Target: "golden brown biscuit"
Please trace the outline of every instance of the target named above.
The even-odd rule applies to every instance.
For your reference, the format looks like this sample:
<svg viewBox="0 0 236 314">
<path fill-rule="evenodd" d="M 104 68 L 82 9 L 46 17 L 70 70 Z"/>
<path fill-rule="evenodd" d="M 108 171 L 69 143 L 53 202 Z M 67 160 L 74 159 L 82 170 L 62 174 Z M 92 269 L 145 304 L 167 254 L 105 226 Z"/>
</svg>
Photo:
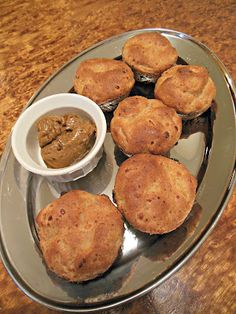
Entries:
<svg viewBox="0 0 236 314">
<path fill-rule="evenodd" d="M 160 101 L 139 96 L 133 96 L 125 99 L 120 103 L 114 113 L 114 116 L 111 122 L 111 133 L 114 141 L 121 149 L 124 153 L 134 155 L 132 154 L 142 153 L 163 154 L 171 149 L 179 139 L 182 129 L 182 123 L 181 119 L 177 114 L 175 110 L 166 106 Z"/>
<path fill-rule="evenodd" d="M 73 190 L 54 201 L 45 208 L 41 210 L 36 219 L 38 226 L 38 233 L 40 241 L 40 246 L 46 263 L 49 269 L 54 272 L 59 276 L 71 281 L 84 281 L 92 279 L 105 272 L 112 264 L 117 256 L 123 240 L 123 231 L 124 233 L 123 221 L 120 213 L 106 195 L 93 195 L 84 191 L 78 190 Z"/>
<path fill-rule="evenodd" d="M 120 100 L 128 96 L 134 84 L 134 76 L 132 71 L 124 62 L 110 59 L 100 58 L 95 59 L 91 59 L 81 62 L 77 70 L 76 75 L 74 82 L 74 88 L 77 93 L 85 96 L 91 99 L 99 105 L 103 110 L 108 111 L 115 108 L 114 107 Z"/>
<path fill-rule="evenodd" d="M 185 114 L 187 118 L 195 117 L 207 110 L 211 105 L 212 101 L 216 94 L 216 89 L 214 83 L 210 77 L 206 68 L 202 66 L 190 65 L 179 65 L 171 68 L 165 72 L 161 76 L 156 83 L 154 92 L 155 98 L 162 100 L 165 105 L 175 108 L 178 113 Z"/>
<path fill-rule="evenodd" d="M 162 72 L 163 72 L 172 66 L 176 61 L 178 57 L 175 49 L 167 39 L 158 32 L 148 32 L 139 34 L 127 40 L 123 48 L 122 55 L 123 60 L 134 70 L 136 80 L 140 81 L 155 82 Z"/>
<path fill-rule="evenodd" d="M 174 230 L 182 224 L 192 208 L 194 202 L 197 183 L 196 180 L 182 164 L 162 156 L 157 156 L 149 154 L 137 154 L 123 162 L 118 171 L 115 182 L 114 195 L 119 209 L 124 215 L 128 222 L 135 228 L 141 231 L 151 234 L 163 234 Z"/>
</svg>

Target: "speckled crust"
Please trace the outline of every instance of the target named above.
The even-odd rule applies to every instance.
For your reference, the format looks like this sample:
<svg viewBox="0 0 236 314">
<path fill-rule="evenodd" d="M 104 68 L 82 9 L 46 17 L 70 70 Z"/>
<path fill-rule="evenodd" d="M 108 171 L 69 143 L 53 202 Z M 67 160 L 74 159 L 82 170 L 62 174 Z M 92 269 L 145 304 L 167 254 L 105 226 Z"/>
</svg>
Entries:
<svg viewBox="0 0 236 314">
<path fill-rule="evenodd" d="M 111 132 L 114 142 L 120 147 L 124 153 L 133 155 L 134 154 L 141 153 L 164 154 L 172 148 L 179 139 L 182 129 L 182 123 L 181 119 L 177 114 L 175 110 L 164 105 L 161 101 L 153 99 L 149 99 L 139 96 L 134 96 L 127 98 L 120 103 L 114 113 L 114 116 L 111 122 Z"/>
<path fill-rule="evenodd" d="M 117 256 L 123 240 L 123 234 L 124 230 L 122 216 L 106 195 L 93 195 L 84 191 L 77 190 L 73 190 L 54 201 L 45 208 L 41 210 L 37 217 L 36 221 L 38 225 L 38 232 L 40 240 L 40 246 L 46 263 L 49 269 L 54 272 L 59 276 L 71 281 L 84 281 L 92 279 L 105 272 L 112 264 Z"/>
<path fill-rule="evenodd" d="M 99 105 L 105 104 L 110 101 L 114 100 L 128 93 L 129 94 L 134 84 L 134 78 L 132 70 L 127 66 L 124 62 L 110 59 L 100 58 L 95 59 L 91 59 L 81 62 L 78 68 L 76 73 L 76 77 L 74 81 L 74 88 L 77 93 L 85 96 L 91 99 Z"/>
<path fill-rule="evenodd" d="M 145 33 L 139 34 L 129 39 L 125 44 L 123 48 L 122 55 L 123 60 L 133 69 L 141 74 L 145 75 L 146 74 L 157 79 L 158 76 L 164 71 L 171 67 L 176 61 L 178 56 L 176 50 L 166 38 L 157 32 L 149 32 Z"/>
<path fill-rule="evenodd" d="M 81 0 L 78 5 L 76 0 L 58 2 L 41 0 L 32 2 L 28 1 L 11 0 L 1 1 L 0 16 L 1 33 L 0 60 L 0 76 L 1 80 L 0 97 L 0 156 L 4 148 L 12 127 L 27 102 L 48 77 L 74 56 L 94 44 L 111 36 L 134 29 L 153 27 L 162 27 L 180 31 L 191 35 L 202 42 L 215 52 L 229 70 L 235 82 L 236 80 L 236 40 L 233 40 L 235 33 L 235 8 L 236 4 L 234 0 L 219 1 L 197 1 L 193 0 L 179 1 L 174 0 L 158 1 L 122 0 L 118 2 L 109 0 L 95 1 Z M 99 314 L 153 314 L 157 312 L 168 313 L 174 312 L 181 313 L 235 313 L 235 285 L 236 275 L 235 266 L 236 256 L 235 252 L 236 232 L 236 188 L 230 201 L 219 221 L 209 237 L 189 261 L 178 271 L 167 280 L 144 297 L 120 306 L 115 309 L 100 311 Z M 1 311 L 8 314 L 23 313 L 58 314 L 58 311 L 50 309 L 30 299 L 18 289 L 0 261 L 0 271 L 1 275 L 0 286 L 1 295 L 0 300 Z"/>
<path fill-rule="evenodd" d="M 116 178 L 114 190 L 115 199 L 119 209 L 124 215 L 128 222 L 135 228 L 141 231 L 151 234 L 164 234 L 176 229 L 183 223 L 190 211 L 194 203 L 197 183 L 196 179 L 189 172 L 182 164 L 162 156 L 157 156 L 149 154 L 137 154 L 124 162 L 119 169 Z"/>
<path fill-rule="evenodd" d="M 194 117 L 199 113 L 203 113 L 205 111 L 210 107 L 213 100 L 216 94 L 216 89 L 214 83 L 210 77 L 206 68 L 202 66 L 192 65 L 179 65 L 171 68 L 163 73 L 156 83 L 154 93 L 155 97 L 163 101 L 167 105 L 176 109 L 178 113 L 188 114 Z"/>
</svg>

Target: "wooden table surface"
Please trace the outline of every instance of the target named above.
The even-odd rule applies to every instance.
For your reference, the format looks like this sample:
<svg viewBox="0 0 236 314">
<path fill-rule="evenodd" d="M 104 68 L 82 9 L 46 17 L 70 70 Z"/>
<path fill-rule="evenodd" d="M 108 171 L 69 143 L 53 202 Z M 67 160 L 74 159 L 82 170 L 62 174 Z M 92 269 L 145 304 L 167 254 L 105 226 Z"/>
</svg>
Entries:
<svg viewBox="0 0 236 314">
<path fill-rule="evenodd" d="M 236 0 L 199 1 L 191 0 L 182 1 L 170 0 L 144 0 L 120 1 L 102 0 L 98 1 L 90 0 L 75 1 L 69 0 L 48 1 L 42 0 L 28 1 L 18 0 L 0 0 L 0 153 L 2 153 L 11 128 L 29 99 L 49 76 L 62 65 L 84 49 L 106 38 L 129 30 L 150 27 L 159 27 L 173 29 L 187 33 L 204 43 L 218 55 L 236 81 L 236 40 L 235 36 L 236 14 Z M 144 297 L 132 303 L 107 311 L 99 312 L 105 314 L 126 313 L 130 314 L 155 313 L 236 313 L 236 189 L 228 205 L 215 229 L 193 257 L 176 273 L 160 286 Z M 48 309 L 28 299 L 15 285 L 0 261 L 0 313 L 59 313 Z"/>
</svg>

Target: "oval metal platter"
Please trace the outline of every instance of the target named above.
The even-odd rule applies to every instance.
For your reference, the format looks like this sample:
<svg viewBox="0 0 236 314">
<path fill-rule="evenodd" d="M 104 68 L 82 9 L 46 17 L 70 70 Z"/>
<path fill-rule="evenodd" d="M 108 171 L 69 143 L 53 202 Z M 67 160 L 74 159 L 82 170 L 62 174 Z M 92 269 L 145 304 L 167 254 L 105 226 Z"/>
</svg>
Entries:
<svg viewBox="0 0 236 314">
<path fill-rule="evenodd" d="M 0 247 L 2 260 L 9 273 L 17 285 L 32 299 L 51 308 L 74 312 L 92 312 L 96 310 L 106 309 L 140 297 L 163 282 L 189 258 L 206 238 L 218 220 L 225 206 L 235 181 L 235 146 L 236 140 L 235 129 L 235 89 L 232 80 L 222 63 L 209 49 L 186 34 L 164 29 L 147 29 L 128 32 L 104 41 L 83 52 L 70 61 L 48 80 L 29 102 L 27 106 L 39 99 L 52 94 L 64 92 L 73 92 L 73 79 L 79 63 L 86 59 L 100 57 L 120 59 L 123 45 L 127 39 L 141 32 L 159 32 L 166 36 L 177 50 L 179 58 L 177 63 L 203 65 L 207 68 L 216 85 L 217 93 L 215 101 L 207 112 L 196 119 L 184 122 L 182 137 L 177 144 L 170 152 L 169 157 L 179 160 L 198 178 L 198 188 L 196 202 L 184 224 L 176 230 L 168 234 L 160 236 L 150 236 L 137 231 L 126 223 L 123 246 L 117 260 L 107 272 L 97 279 L 82 284 L 66 282 L 46 269 L 39 247 L 35 219 L 39 210 L 66 191 L 73 189 L 83 189 L 89 192 L 108 195 L 111 199 L 115 176 L 119 165 L 127 158 L 114 144 L 109 131 L 106 137 L 103 156 L 95 170 L 85 177 L 77 181 L 69 183 L 61 183 L 49 182 L 45 179 L 24 170 L 17 162 L 8 143 L 1 161 L 0 172 L 1 176 L 0 195 Z M 136 83 L 130 95 L 143 95 L 152 99 L 154 85 Z M 113 113 L 106 114 L 108 126 Z"/>
</svg>

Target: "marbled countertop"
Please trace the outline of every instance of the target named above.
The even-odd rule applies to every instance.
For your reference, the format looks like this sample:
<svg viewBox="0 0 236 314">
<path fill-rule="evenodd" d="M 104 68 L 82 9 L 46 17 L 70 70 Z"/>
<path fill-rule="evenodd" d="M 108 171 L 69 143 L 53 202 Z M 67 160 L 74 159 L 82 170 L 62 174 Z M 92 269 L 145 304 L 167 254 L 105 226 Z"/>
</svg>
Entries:
<svg viewBox="0 0 236 314">
<path fill-rule="evenodd" d="M 172 0 L 167 1 L 137 0 L 129 1 L 95 0 L 61 0 L 55 1 L 33 0 L 0 0 L 0 155 L 2 153 L 11 129 L 22 110 L 30 98 L 50 75 L 62 65 L 84 49 L 104 39 L 123 32 L 134 29 L 153 27 L 162 27 L 184 32 L 191 35 L 205 44 L 216 53 L 228 69 L 235 81 L 236 79 L 236 40 L 235 36 L 236 14 L 236 0 L 197 1 L 193 0 L 180 1 Z M 214 230 L 197 252 L 183 267 L 160 286 L 147 295 L 136 301 L 109 311 L 99 312 L 105 314 L 126 313 L 130 314 L 171 313 L 236 313 L 236 191 L 234 191 L 230 201 L 220 220 Z M 0 261 L 0 313 L 58 313 L 42 306 L 28 299 L 15 285 Z"/>
</svg>

